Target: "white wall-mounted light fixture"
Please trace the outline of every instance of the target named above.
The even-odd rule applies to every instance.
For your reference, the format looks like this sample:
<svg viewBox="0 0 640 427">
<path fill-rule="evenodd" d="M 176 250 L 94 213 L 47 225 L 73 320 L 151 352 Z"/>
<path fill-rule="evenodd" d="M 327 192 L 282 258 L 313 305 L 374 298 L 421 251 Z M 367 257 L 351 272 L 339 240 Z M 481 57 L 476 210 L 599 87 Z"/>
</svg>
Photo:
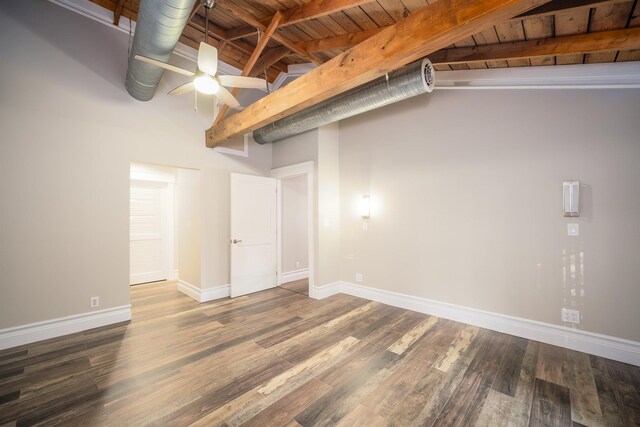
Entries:
<svg viewBox="0 0 640 427">
<path fill-rule="evenodd" d="M 363 218 L 367 219 L 370 218 L 370 196 L 368 195 L 364 195 L 366 196 L 363 196 L 360 202 L 360 214 Z"/>
<path fill-rule="evenodd" d="M 579 217 L 579 193 L 580 181 L 564 181 L 563 184 L 563 211 L 565 217 Z"/>
</svg>

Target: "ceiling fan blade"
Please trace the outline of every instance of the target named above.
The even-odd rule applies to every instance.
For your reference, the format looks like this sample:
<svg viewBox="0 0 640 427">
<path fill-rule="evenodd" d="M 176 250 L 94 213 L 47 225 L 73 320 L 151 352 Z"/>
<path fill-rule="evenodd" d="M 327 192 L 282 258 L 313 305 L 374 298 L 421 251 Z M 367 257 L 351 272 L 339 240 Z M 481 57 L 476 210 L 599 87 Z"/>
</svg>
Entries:
<svg viewBox="0 0 640 427">
<path fill-rule="evenodd" d="M 175 88 L 168 93 L 170 95 L 181 95 L 195 89 L 194 83 L 193 82 L 189 82 Z"/>
<path fill-rule="evenodd" d="M 217 67 L 218 57 L 216 48 L 203 42 L 201 42 L 199 46 L 197 62 L 200 70 L 210 75 L 215 75 L 217 71 Z"/>
<path fill-rule="evenodd" d="M 195 74 L 192 72 L 173 65 L 166 63 L 147 57 L 140 55 L 135 55 L 134 59 L 144 62 L 149 63 L 174 72 L 188 76 L 192 76 Z"/>
<path fill-rule="evenodd" d="M 242 88 L 267 89 L 267 84 L 265 80 L 259 78 L 249 77 L 230 75 L 219 75 L 218 79 L 221 85 L 229 87 Z"/>
<path fill-rule="evenodd" d="M 225 88 L 221 86 L 220 86 L 219 90 L 217 94 L 218 98 L 224 103 L 228 105 L 230 108 L 235 109 L 237 110 L 242 108 L 240 104 L 234 96 Z"/>
</svg>

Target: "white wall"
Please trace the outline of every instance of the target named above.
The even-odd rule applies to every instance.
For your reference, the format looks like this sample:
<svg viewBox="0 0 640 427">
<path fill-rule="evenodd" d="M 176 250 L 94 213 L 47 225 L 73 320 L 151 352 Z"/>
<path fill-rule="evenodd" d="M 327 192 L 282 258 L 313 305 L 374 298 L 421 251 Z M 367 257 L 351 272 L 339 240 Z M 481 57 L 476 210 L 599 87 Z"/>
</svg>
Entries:
<svg viewBox="0 0 640 427">
<path fill-rule="evenodd" d="M 271 167 L 271 146 L 251 144 L 248 158 L 225 156 L 205 147 L 204 131 L 208 121 L 194 113 L 191 96 L 169 97 L 164 94 L 184 81 L 185 77 L 166 73 L 153 100 L 143 103 L 130 98 L 124 87 L 127 62 L 127 35 L 48 2 L 29 1 L 0 3 L 0 129 L 0 198 L 2 205 L 0 216 L 0 329 L 89 311 L 90 296 L 101 296 L 101 309 L 129 304 L 128 276 L 129 164 L 134 161 L 201 170 L 202 206 L 202 287 L 228 284 L 229 171 L 266 175 Z M 196 66 L 174 57 L 173 62 L 192 68 Z"/>
<path fill-rule="evenodd" d="M 201 212 L 202 208 L 201 199 L 201 181 L 200 172 L 196 170 L 177 169 L 177 176 L 175 186 L 175 194 L 177 217 L 177 247 L 179 279 L 200 288 L 202 284 L 201 267 L 202 237 Z"/>
<path fill-rule="evenodd" d="M 294 176 L 296 177 L 286 178 L 281 180 L 281 193 L 282 207 L 281 222 L 282 246 L 281 271 L 284 273 L 307 269 L 308 265 L 308 212 L 307 175 Z"/>
<path fill-rule="evenodd" d="M 341 280 L 354 282 L 355 273 L 362 273 L 367 286 L 559 325 L 561 306 L 579 309 L 583 317 L 579 329 L 640 341 L 640 318 L 637 311 L 640 298 L 640 222 L 640 140 L 640 90 L 586 90 L 488 91 L 438 91 L 340 122 Z M 562 181 L 576 179 L 582 182 L 582 215 L 571 220 L 562 216 Z M 372 209 L 368 232 L 364 231 L 357 207 L 363 194 L 372 194 Z M 578 222 L 581 236 L 567 237 L 568 222 Z"/>
</svg>

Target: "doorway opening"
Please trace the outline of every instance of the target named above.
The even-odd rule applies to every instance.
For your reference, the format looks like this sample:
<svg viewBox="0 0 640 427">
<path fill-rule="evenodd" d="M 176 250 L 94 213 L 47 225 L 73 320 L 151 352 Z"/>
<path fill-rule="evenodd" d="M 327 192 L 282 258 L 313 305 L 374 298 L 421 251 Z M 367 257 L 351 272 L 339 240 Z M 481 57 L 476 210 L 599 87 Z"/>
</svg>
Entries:
<svg viewBox="0 0 640 427">
<path fill-rule="evenodd" d="M 278 286 L 291 291 L 309 296 L 314 281 L 313 268 L 313 256 L 314 228 L 313 221 L 314 165 L 312 161 L 272 170 L 271 176 L 277 179 L 277 270 Z"/>
<path fill-rule="evenodd" d="M 130 285 L 137 285 L 186 281 L 200 285 L 200 171 L 166 166 L 138 163 L 130 163 Z"/>
</svg>

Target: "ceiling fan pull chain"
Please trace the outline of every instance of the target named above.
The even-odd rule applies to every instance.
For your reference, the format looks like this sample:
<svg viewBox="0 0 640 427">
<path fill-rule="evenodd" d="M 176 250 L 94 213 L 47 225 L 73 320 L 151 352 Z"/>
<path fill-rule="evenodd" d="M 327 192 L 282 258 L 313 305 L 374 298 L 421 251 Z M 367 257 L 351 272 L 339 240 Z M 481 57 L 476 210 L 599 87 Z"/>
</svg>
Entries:
<svg viewBox="0 0 640 427">
<path fill-rule="evenodd" d="M 387 73 L 385 73 L 385 77 L 387 86 L 387 90 L 391 91 L 390 90 L 389 77 L 389 74 Z"/>
</svg>

